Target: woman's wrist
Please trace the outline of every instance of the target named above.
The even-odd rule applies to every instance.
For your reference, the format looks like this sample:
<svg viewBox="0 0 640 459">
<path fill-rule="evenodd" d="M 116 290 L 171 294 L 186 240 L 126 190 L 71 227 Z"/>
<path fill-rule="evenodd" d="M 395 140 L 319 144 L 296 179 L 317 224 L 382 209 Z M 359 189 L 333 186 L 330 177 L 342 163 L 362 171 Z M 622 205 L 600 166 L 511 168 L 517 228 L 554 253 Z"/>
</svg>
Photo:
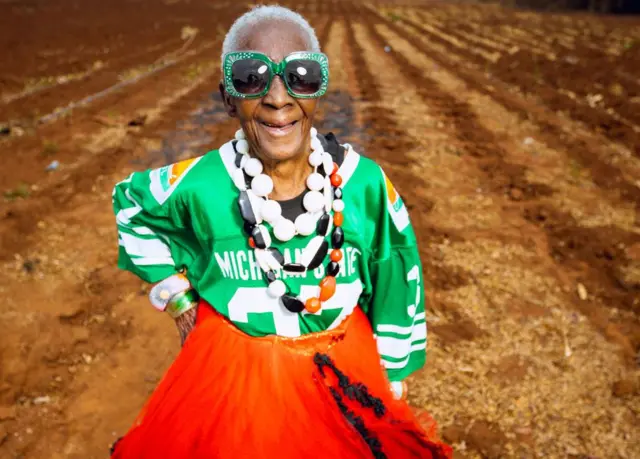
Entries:
<svg viewBox="0 0 640 459">
<path fill-rule="evenodd" d="M 173 319 L 176 319 L 197 306 L 199 298 L 195 290 L 190 289 L 178 293 L 173 296 L 168 303 L 165 310 Z"/>
<path fill-rule="evenodd" d="M 190 283 L 184 274 L 180 273 L 171 276 L 153 286 L 149 294 L 149 299 L 152 305 L 159 311 L 165 311 L 174 297 L 179 294 L 189 290 L 191 287 Z"/>
<path fill-rule="evenodd" d="M 180 336 L 181 344 L 182 346 L 195 326 L 197 309 L 191 309 L 174 320 L 178 330 Z"/>
<path fill-rule="evenodd" d="M 394 381 L 390 383 L 390 387 L 393 393 L 395 399 L 400 400 L 406 400 L 407 396 L 408 388 L 406 381 Z"/>
</svg>

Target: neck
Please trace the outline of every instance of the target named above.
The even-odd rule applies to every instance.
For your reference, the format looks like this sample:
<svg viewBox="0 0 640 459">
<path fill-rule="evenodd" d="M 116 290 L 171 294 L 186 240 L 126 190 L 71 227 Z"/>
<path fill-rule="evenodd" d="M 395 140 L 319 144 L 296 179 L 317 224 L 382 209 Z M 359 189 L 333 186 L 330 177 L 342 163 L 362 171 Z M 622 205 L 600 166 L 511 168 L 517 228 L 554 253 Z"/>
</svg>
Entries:
<svg viewBox="0 0 640 459">
<path fill-rule="evenodd" d="M 312 168 L 308 161 L 309 151 L 297 155 L 290 159 L 282 161 L 263 161 L 264 172 L 272 178 L 274 185 L 274 189 L 269 198 L 276 200 L 285 200 L 292 199 L 298 196 L 306 190 L 306 181 L 312 170 Z"/>
</svg>

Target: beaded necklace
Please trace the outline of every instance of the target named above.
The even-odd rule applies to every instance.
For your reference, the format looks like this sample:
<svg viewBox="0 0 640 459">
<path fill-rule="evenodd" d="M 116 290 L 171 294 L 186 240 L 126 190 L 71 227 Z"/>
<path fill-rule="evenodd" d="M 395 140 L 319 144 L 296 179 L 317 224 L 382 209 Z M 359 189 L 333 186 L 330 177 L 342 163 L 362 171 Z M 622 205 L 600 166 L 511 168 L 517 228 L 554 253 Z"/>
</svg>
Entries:
<svg viewBox="0 0 640 459">
<path fill-rule="evenodd" d="M 268 284 L 269 295 L 280 300 L 287 310 L 298 314 L 306 309 L 310 314 L 320 311 L 323 302 L 328 300 L 335 294 L 336 280 L 343 254 L 341 249 L 344 242 L 343 220 L 344 202 L 342 198 L 342 179 L 338 173 L 338 167 L 329 153 L 325 152 L 317 135 L 317 129 L 311 128 L 311 153 L 308 160 L 314 169 L 306 181 L 308 191 L 302 199 L 306 212 L 298 216 L 294 222 L 282 216 L 280 204 L 268 198 L 273 190 L 273 180 L 267 175 L 262 173 L 264 169 L 261 160 L 249 156 L 249 145 L 242 130 L 237 131 L 233 145 L 236 155 L 234 163 L 236 168 L 232 174 L 233 182 L 239 190 L 238 205 L 248 237 L 248 245 L 254 249 L 256 259 Z M 313 270 L 321 265 L 328 254 L 330 260 L 326 269 L 326 275 L 319 284 L 320 290 L 319 296 L 310 298 L 304 303 L 291 292 L 283 280 L 278 278 L 277 272 L 282 271 L 298 274 Z M 286 263 L 282 254 L 277 248 L 271 246 L 272 239 L 269 230 L 262 222 L 270 223 L 276 238 L 285 242 L 297 235 L 307 236 L 316 233 L 303 250 L 299 263 Z M 331 231 L 331 252 L 327 238 Z"/>
</svg>

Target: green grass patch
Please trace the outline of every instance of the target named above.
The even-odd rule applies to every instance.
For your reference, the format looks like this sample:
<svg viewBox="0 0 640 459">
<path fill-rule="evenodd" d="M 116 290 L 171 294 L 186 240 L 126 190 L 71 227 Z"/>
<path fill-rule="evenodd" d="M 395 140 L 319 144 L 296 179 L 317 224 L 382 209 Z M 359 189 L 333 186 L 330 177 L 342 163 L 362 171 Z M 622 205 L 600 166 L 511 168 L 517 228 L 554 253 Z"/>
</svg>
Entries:
<svg viewBox="0 0 640 459">
<path fill-rule="evenodd" d="M 19 198 L 25 198 L 29 196 L 30 192 L 30 187 L 26 183 L 22 183 L 12 190 L 5 191 L 4 194 L 5 199 L 12 201 Z"/>
</svg>

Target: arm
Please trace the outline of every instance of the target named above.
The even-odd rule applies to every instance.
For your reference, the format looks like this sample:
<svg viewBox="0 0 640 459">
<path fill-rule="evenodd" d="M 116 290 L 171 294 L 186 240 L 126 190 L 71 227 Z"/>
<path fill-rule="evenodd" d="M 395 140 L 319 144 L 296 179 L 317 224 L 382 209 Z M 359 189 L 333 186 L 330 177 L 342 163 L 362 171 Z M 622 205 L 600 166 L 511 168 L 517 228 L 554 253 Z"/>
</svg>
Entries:
<svg viewBox="0 0 640 459">
<path fill-rule="evenodd" d="M 383 202 L 378 223 L 370 265 L 372 290 L 368 313 L 376 339 L 381 361 L 396 392 L 401 391 L 402 381 L 409 375 L 422 367 L 426 359 L 426 345 L 427 331 L 425 318 L 424 295 L 422 276 L 422 268 L 415 236 L 406 207 L 390 182 L 382 172 L 381 196 L 377 198 Z"/>
<path fill-rule="evenodd" d="M 175 225 L 180 219 L 174 201 L 169 199 L 159 202 L 151 191 L 152 177 L 153 171 L 133 172 L 128 178 L 115 185 L 112 195 L 113 207 L 117 222 L 119 249 L 118 267 L 132 272 L 145 281 L 152 283 L 157 282 L 176 273 L 175 261 L 170 246 L 169 234 L 176 229 Z"/>
<path fill-rule="evenodd" d="M 186 266 L 191 257 L 188 240 L 184 234 L 187 229 L 188 216 L 180 203 L 176 189 L 193 161 L 186 161 L 158 169 L 134 173 L 113 188 L 113 206 L 118 229 L 119 249 L 118 266 L 122 269 L 129 270 L 145 281 L 152 283 L 162 281 L 151 290 L 150 297 L 152 303 L 157 309 L 165 310 L 172 297 L 178 293 L 189 289 L 190 285 L 185 276 L 175 274 Z M 175 318 L 183 342 L 195 321 L 195 309 Z"/>
</svg>

